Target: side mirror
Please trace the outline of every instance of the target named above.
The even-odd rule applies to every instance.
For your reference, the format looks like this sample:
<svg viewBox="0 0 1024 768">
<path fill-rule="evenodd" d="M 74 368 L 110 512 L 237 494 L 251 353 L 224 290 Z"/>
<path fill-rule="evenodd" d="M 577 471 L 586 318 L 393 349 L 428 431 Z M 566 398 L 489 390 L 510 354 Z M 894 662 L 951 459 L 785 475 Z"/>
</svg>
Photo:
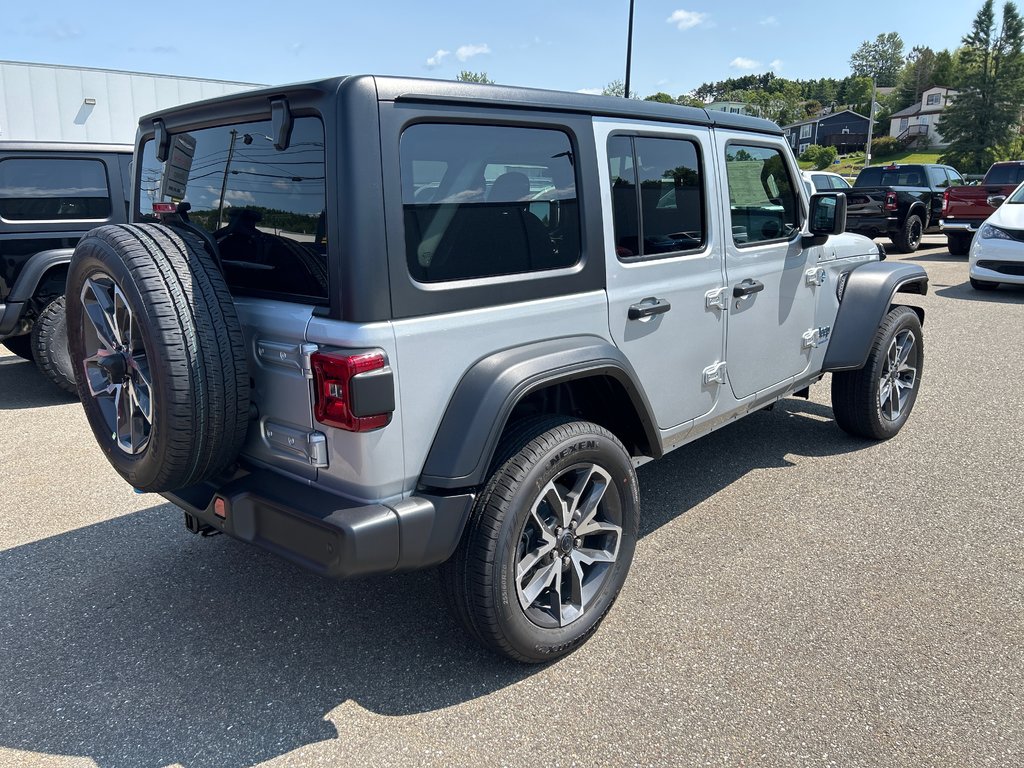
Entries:
<svg viewBox="0 0 1024 768">
<path fill-rule="evenodd" d="M 1006 199 L 1006 195 L 989 195 L 986 199 L 988 205 L 994 208 L 998 208 L 1000 206 L 1004 203 Z"/>
<path fill-rule="evenodd" d="M 803 239 L 805 247 L 811 245 L 819 245 L 825 242 L 829 235 L 839 234 L 845 231 L 847 215 L 847 202 L 846 193 L 817 193 L 810 197 L 809 215 L 806 234 Z"/>
</svg>

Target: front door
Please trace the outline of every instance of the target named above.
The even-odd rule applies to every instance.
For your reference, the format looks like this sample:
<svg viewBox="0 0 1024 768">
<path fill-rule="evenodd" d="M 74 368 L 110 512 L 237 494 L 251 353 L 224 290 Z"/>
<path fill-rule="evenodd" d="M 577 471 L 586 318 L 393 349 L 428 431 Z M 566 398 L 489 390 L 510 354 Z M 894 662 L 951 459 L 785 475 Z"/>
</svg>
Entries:
<svg viewBox="0 0 1024 768">
<path fill-rule="evenodd" d="M 698 127 L 671 128 L 615 121 L 595 120 L 595 130 L 603 175 L 601 184 L 605 210 L 613 210 L 613 221 L 605 220 L 606 258 L 610 333 L 636 370 L 661 430 L 676 427 L 713 410 L 723 383 L 716 379 L 706 380 L 705 371 L 715 372 L 723 357 L 725 307 L 708 303 L 720 297 L 724 279 L 719 221 L 715 206 L 708 204 L 718 193 L 713 173 L 708 173 L 707 158 L 713 157 L 709 129 Z"/>
<path fill-rule="evenodd" d="M 731 230 L 725 245 L 729 308 L 727 350 L 728 378 L 736 399 L 741 399 L 793 379 L 809 366 L 811 348 L 804 337 L 812 328 L 815 315 L 815 298 L 807 272 L 816 266 L 818 248 L 804 248 L 801 243 L 802 205 L 798 185 L 800 177 L 781 138 L 776 141 L 756 139 L 742 133 L 719 132 L 717 136 L 726 171 L 723 200 L 731 217 Z"/>
</svg>

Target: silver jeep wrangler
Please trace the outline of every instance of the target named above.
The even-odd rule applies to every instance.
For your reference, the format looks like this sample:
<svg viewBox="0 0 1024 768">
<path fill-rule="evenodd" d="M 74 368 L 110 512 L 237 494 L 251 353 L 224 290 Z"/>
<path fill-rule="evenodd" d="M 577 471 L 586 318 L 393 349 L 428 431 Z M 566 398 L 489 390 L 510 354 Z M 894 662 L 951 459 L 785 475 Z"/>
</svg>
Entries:
<svg viewBox="0 0 1024 768">
<path fill-rule="evenodd" d="M 835 192 L 807 197 L 790 149 L 776 124 L 747 117 L 661 104 L 547 91 L 362 75 L 257 91 L 166 110 L 140 120 L 131 221 L 92 230 L 76 248 L 67 284 L 69 342 L 80 394 L 95 437 L 115 469 L 138 490 L 159 492 L 182 508 L 192 532 L 221 532 L 258 545 L 320 573 L 345 577 L 438 566 L 451 608 L 472 635 L 500 654 L 530 663 L 549 660 L 576 649 L 596 629 L 624 584 L 638 535 L 637 466 L 786 396 L 803 395 L 829 371 L 837 424 L 856 436 L 884 440 L 897 434 L 914 406 L 923 366 L 922 310 L 897 304 L 897 292 L 925 294 L 928 276 L 916 265 L 888 263 L 872 240 L 844 233 L 845 197 Z"/>
</svg>

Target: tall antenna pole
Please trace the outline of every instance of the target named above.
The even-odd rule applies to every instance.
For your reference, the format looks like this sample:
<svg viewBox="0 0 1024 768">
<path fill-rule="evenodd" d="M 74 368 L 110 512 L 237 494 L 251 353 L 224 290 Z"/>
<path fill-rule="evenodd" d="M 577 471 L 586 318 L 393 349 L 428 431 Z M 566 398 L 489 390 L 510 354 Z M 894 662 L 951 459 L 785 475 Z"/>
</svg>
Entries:
<svg viewBox="0 0 1024 768">
<path fill-rule="evenodd" d="M 624 93 L 624 97 L 628 99 L 630 96 L 630 83 L 631 61 L 634 9 L 634 0 L 630 0 L 629 9 L 629 15 L 626 62 L 625 72 Z"/>
</svg>

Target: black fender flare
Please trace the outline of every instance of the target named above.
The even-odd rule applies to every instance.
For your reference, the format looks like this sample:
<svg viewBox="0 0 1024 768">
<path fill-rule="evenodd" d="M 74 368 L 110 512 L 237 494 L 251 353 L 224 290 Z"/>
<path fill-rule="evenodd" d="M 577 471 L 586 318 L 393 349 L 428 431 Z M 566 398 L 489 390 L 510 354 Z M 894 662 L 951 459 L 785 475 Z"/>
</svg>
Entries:
<svg viewBox="0 0 1024 768">
<path fill-rule="evenodd" d="M 41 251 L 31 256 L 24 265 L 7 298 L 5 306 L 0 304 L 0 339 L 10 333 L 17 325 L 40 284 L 51 269 L 69 264 L 74 251 L 73 247 Z"/>
<path fill-rule="evenodd" d="M 449 402 L 423 467 L 420 479 L 421 488 L 458 489 L 477 486 L 483 483 L 502 432 L 515 405 L 528 394 L 549 385 L 592 376 L 608 376 L 623 386 L 642 424 L 648 444 L 657 458 L 662 452 L 662 445 L 649 402 L 632 367 L 621 351 L 598 336 L 572 336 L 532 343 L 497 352 L 479 360 L 464 374 Z"/>
<path fill-rule="evenodd" d="M 928 273 L 919 265 L 902 262 L 868 262 L 849 272 L 823 363 L 822 372 L 860 369 L 865 364 L 877 329 L 893 304 L 897 292 L 927 295 Z M 920 318 L 924 321 L 923 309 L 914 307 Z"/>
</svg>

